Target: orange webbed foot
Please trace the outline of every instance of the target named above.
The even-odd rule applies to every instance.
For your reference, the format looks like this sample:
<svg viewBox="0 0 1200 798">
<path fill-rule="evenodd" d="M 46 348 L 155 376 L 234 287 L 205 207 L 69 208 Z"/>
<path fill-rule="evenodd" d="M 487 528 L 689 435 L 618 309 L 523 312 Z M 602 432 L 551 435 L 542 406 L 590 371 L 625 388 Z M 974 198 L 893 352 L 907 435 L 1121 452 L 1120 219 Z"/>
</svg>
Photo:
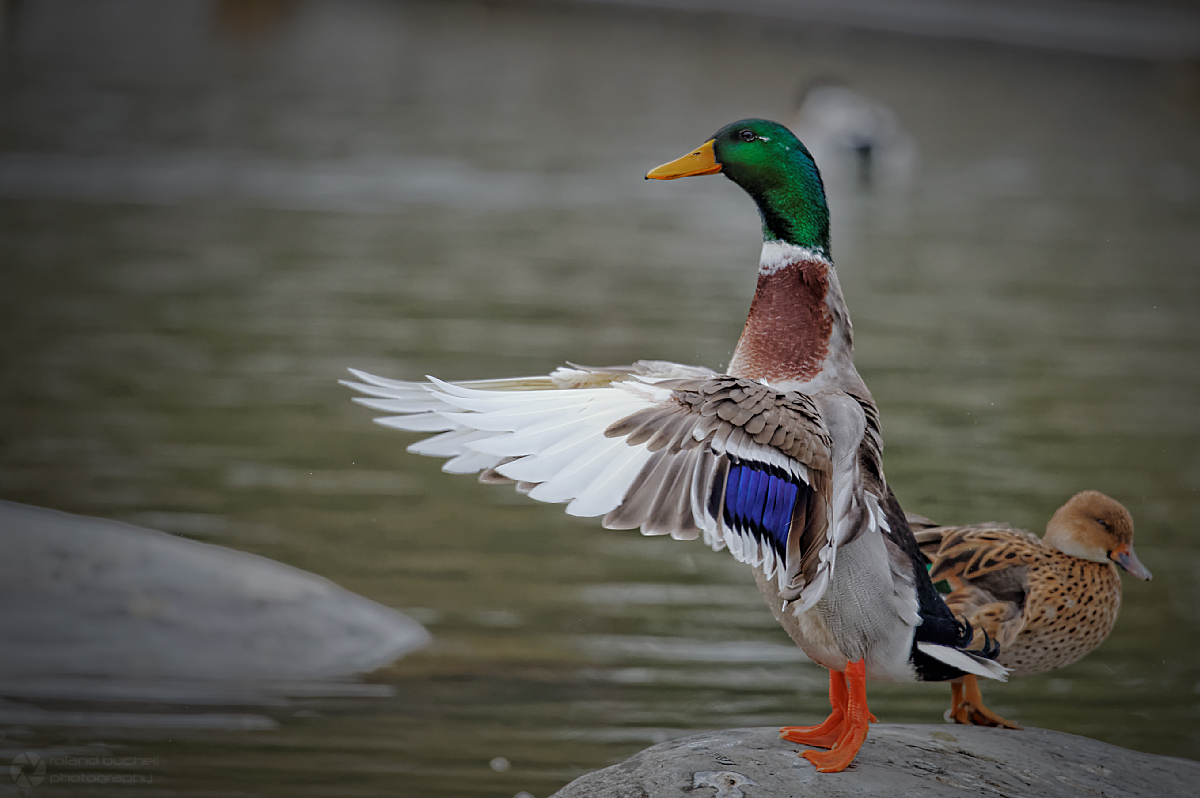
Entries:
<svg viewBox="0 0 1200 798">
<path fill-rule="evenodd" d="M 877 721 L 867 707 L 865 692 L 865 663 L 861 660 L 847 666 L 845 674 L 830 671 L 830 700 L 832 712 L 825 722 L 816 726 L 802 727 L 785 727 L 780 730 L 782 739 L 832 749 L 828 751 L 805 751 L 801 755 L 813 764 L 819 772 L 839 772 L 846 769 L 855 758 L 865 739 L 869 723 Z"/>
<path fill-rule="evenodd" d="M 780 728 L 780 737 L 787 741 L 824 748 L 832 748 L 841 736 L 843 728 L 848 697 L 845 677 L 842 673 L 830 670 L 829 697 L 832 712 L 821 724 L 810 726 L 789 726 Z"/>
<path fill-rule="evenodd" d="M 804 726 L 784 727 L 780 729 L 780 738 L 791 742 L 828 749 L 834 747 L 841 735 L 844 716 L 835 712 L 824 723 L 814 726 Z"/>
<path fill-rule="evenodd" d="M 990 710 L 984 705 L 977 678 L 972 674 L 952 681 L 952 705 L 947 714 L 948 719 L 960 724 L 1005 728 L 1019 730 L 1020 726 Z"/>
<path fill-rule="evenodd" d="M 864 718 L 861 725 L 848 725 L 842 738 L 828 751 L 805 751 L 800 755 L 813 764 L 818 772 L 827 773 L 840 772 L 846 769 L 854 760 L 865 739 L 867 731 L 867 723 Z"/>
</svg>

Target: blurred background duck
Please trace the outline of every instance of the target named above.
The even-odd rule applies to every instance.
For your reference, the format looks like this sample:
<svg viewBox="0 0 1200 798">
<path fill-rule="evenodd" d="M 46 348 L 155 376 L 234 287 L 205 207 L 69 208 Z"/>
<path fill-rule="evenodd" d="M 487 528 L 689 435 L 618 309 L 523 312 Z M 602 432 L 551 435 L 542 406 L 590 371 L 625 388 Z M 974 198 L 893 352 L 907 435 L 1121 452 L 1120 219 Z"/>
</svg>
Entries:
<svg viewBox="0 0 1200 798">
<path fill-rule="evenodd" d="M 944 597 L 951 610 L 991 636 L 1001 647 L 997 660 L 1017 676 L 1044 672 L 1074 663 L 1103 643 L 1115 624 L 1123 595 L 1118 567 L 1139 579 L 1150 580 L 1151 572 L 1139 561 L 1132 547 L 1133 522 L 1129 511 L 1115 499 L 1096 491 L 1082 491 L 1057 510 L 1048 523 L 1044 538 L 999 522 L 961 526 L 937 526 L 921 516 L 907 516 L 922 551 L 931 561 L 930 576 L 937 583 L 946 583 L 951 591 Z M 952 705 L 948 716 L 957 723 L 1020 728 L 984 706 L 977 680 L 969 674 L 952 682 Z"/>
<path fill-rule="evenodd" d="M 888 106 L 849 88 L 835 79 L 821 77 L 811 80 L 799 93 L 797 108 L 789 124 L 797 136 L 802 139 L 821 168 L 827 182 L 840 185 L 856 185 L 861 189 L 871 191 L 906 191 L 915 181 L 919 164 L 918 147 Z"/>
</svg>

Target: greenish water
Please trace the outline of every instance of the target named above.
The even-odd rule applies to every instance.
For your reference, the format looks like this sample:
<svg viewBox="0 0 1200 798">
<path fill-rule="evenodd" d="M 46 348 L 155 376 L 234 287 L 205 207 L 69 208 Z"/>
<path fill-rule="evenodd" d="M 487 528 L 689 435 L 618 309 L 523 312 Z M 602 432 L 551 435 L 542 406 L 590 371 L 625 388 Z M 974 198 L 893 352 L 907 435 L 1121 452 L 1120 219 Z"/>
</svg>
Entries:
<svg viewBox="0 0 1200 798">
<path fill-rule="evenodd" d="M 618 761 L 650 743 L 708 728 L 812 722 L 826 714 L 825 672 L 805 660 L 771 618 L 744 567 L 702 546 L 605 530 L 499 488 L 440 473 L 439 462 L 404 453 L 411 438 L 376 426 L 336 383 L 350 365 L 388 376 L 462 378 L 544 372 L 565 361 L 607 364 L 648 357 L 719 366 L 728 360 L 752 291 L 760 241 L 752 205 L 720 177 L 651 185 L 644 171 L 690 150 L 725 122 L 748 115 L 789 118 L 800 85 L 832 74 L 893 109 L 921 152 L 910 180 L 867 188 L 829 164 L 835 259 L 855 323 L 858 364 L 882 411 L 888 477 L 906 508 L 948 522 L 1003 520 L 1036 530 L 1073 491 L 1100 488 L 1129 506 L 1152 583 L 1127 581 L 1121 620 L 1105 645 L 1072 668 L 984 688 L 995 710 L 1016 720 L 1144 750 L 1200 759 L 1200 124 L 1194 73 L 1172 66 L 725 19 L 548 5 L 428 3 L 258 3 L 256 16 L 201 2 L 127 18 L 100 10 L 65 15 L 31 2 L 9 15 L 0 91 L 0 498 L 139 523 L 270 557 L 309 570 L 424 622 L 434 645 L 363 679 L 384 689 L 249 708 L 278 723 L 270 732 L 27 725 L 1 728 L 0 762 L 19 754 L 106 751 L 153 761 L 133 768 L 167 794 L 545 796 L 580 773 Z M 950 692 L 943 685 L 872 686 L 872 708 L 883 721 L 938 722 Z M 128 708 L 45 697 L 38 707 L 119 711 Z"/>
</svg>

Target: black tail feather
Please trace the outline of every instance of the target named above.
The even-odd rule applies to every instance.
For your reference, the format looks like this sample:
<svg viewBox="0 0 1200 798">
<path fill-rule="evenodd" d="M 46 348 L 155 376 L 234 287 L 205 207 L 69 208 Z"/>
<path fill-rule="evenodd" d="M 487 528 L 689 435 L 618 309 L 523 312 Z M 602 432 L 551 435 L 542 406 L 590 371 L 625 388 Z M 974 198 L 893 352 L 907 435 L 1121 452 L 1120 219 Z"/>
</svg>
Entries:
<svg viewBox="0 0 1200 798">
<path fill-rule="evenodd" d="M 921 681 L 946 681 L 966 675 L 963 671 L 933 658 L 918 650 L 917 643 L 925 642 L 960 649 L 988 659 L 995 659 L 999 652 L 999 644 L 983 630 L 975 628 L 964 619 L 954 615 L 939 594 L 930 578 L 926 567 L 928 560 L 922 555 L 904 513 L 889 487 L 886 505 L 884 509 L 891 532 L 891 539 L 904 550 L 912 563 L 914 581 L 922 623 L 915 629 L 912 653 L 912 662 Z"/>
</svg>

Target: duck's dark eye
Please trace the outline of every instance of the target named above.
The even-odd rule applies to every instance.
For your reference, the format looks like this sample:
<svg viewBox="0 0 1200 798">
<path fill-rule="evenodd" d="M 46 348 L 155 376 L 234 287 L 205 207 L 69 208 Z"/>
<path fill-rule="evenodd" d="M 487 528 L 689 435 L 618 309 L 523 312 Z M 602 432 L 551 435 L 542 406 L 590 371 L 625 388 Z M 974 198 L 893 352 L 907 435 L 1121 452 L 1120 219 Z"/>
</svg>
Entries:
<svg viewBox="0 0 1200 798">
<path fill-rule="evenodd" d="M 757 137 L 754 132 L 748 129 L 744 129 L 740 131 L 739 135 L 742 140 L 746 142 L 754 141 Z"/>
<path fill-rule="evenodd" d="M 1106 520 L 1101 518 L 1097 518 L 1096 520 L 1104 529 L 1109 530 L 1110 526 Z"/>
</svg>

